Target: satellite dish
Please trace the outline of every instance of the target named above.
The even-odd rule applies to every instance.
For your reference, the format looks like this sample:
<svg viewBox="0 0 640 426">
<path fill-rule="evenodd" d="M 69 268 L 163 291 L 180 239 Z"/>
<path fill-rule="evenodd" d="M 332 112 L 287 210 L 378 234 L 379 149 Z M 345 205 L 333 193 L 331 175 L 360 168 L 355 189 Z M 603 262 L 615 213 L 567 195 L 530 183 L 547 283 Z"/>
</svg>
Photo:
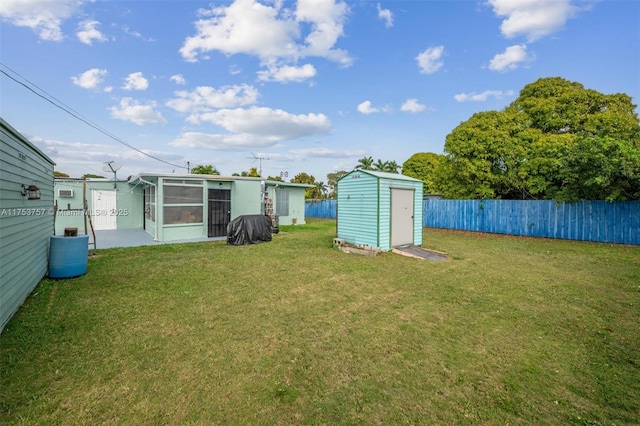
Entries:
<svg viewBox="0 0 640 426">
<path fill-rule="evenodd" d="M 102 169 L 103 171 L 108 172 L 112 172 L 114 175 L 114 188 L 116 188 L 117 184 L 116 173 L 122 166 L 122 164 L 114 162 L 115 161 L 107 161 L 109 162 L 105 162 L 105 164 Z"/>
<path fill-rule="evenodd" d="M 122 166 L 122 164 L 114 162 L 115 161 L 108 161 L 110 162 L 106 162 L 102 169 L 103 171 L 108 172 L 116 173 Z"/>
</svg>

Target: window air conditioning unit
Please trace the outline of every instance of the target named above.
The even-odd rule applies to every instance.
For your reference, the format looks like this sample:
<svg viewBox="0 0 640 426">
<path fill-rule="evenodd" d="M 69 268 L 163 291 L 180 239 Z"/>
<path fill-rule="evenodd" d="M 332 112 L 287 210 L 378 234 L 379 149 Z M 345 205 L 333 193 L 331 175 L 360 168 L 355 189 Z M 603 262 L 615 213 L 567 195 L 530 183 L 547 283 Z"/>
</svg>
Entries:
<svg viewBox="0 0 640 426">
<path fill-rule="evenodd" d="M 74 195 L 73 190 L 74 189 L 58 189 L 58 197 L 61 198 L 73 198 Z"/>
</svg>

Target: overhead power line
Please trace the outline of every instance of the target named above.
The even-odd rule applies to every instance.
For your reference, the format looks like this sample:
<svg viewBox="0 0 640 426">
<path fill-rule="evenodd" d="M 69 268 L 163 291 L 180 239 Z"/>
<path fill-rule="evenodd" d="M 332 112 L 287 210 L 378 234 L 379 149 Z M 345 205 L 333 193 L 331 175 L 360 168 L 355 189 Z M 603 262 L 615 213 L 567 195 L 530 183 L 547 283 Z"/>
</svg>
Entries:
<svg viewBox="0 0 640 426">
<path fill-rule="evenodd" d="M 115 135 L 84 117 L 79 113 L 42 89 L 6 65 L 0 62 L 0 65 L 19 77 L 23 81 L 19 81 L 18 78 L 14 77 L 4 70 L 0 69 L 0 72 L 10 79 L 51 104 L 84 123 L 117 142 L 137 152 L 155 160 L 178 168 L 187 169 L 187 167 L 172 163 L 145 152 L 128 143 Z"/>
</svg>

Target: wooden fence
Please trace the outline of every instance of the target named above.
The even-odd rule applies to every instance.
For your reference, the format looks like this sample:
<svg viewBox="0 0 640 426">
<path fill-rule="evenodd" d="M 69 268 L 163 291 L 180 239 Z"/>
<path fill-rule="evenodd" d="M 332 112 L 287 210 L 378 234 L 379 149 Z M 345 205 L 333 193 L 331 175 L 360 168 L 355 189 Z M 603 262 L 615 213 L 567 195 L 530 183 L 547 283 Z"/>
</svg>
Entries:
<svg viewBox="0 0 640 426">
<path fill-rule="evenodd" d="M 557 203 L 553 201 L 485 200 L 445 200 L 434 199 L 423 201 L 423 226 L 428 227 L 507 234 L 514 235 L 589 241 L 609 243 L 640 245 L 640 201 L 621 202 L 589 201 L 574 203 Z M 305 211 L 306 217 L 336 218 L 337 205 L 335 200 L 322 200 L 320 201 L 307 201 Z"/>
</svg>

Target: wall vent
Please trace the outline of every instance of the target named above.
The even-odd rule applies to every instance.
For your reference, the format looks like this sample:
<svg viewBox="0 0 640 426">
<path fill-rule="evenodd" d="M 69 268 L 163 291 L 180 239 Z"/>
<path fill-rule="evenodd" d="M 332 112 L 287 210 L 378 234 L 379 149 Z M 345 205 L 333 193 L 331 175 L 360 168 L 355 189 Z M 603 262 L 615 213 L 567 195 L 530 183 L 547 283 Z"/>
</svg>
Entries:
<svg viewBox="0 0 640 426">
<path fill-rule="evenodd" d="M 73 189 L 58 189 L 58 197 L 61 198 L 73 198 L 74 194 Z"/>
</svg>

